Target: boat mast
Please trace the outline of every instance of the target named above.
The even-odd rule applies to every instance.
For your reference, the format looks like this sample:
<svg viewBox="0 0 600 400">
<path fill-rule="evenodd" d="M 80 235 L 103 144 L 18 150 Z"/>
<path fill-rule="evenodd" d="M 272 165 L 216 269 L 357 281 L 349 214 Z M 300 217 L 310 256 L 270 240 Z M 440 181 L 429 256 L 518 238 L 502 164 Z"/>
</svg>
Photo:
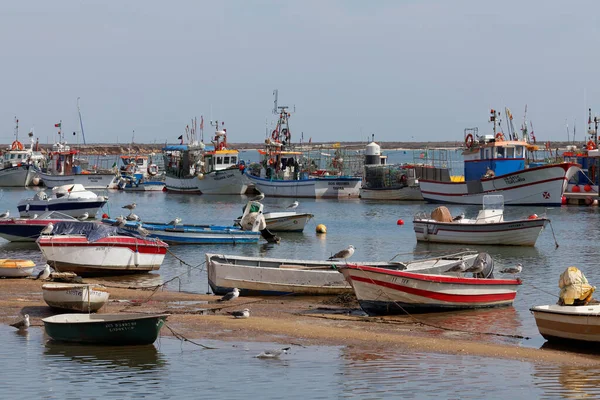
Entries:
<svg viewBox="0 0 600 400">
<path fill-rule="evenodd" d="M 85 134 L 84 136 L 84 131 L 80 109 L 79 103 L 80 97 L 78 97 L 77 100 L 77 107 L 79 119 L 81 134 L 82 134 L 83 144 L 86 145 Z"/>
<path fill-rule="evenodd" d="M 18 141 L 18 125 L 19 121 L 15 115 L 15 132 L 14 130 L 15 137 L 15 141 Z"/>
</svg>

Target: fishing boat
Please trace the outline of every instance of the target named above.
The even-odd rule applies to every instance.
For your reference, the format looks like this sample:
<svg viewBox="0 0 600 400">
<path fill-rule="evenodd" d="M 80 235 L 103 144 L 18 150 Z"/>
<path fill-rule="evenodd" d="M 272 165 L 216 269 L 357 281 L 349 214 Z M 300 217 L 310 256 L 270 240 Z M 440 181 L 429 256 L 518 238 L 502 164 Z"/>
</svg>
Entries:
<svg viewBox="0 0 600 400">
<path fill-rule="evenodd" d="M 235 255 L 223 255 L 207 253 L 206 258 L 209 285 L 215 294 L 226 294 L 236 287 L 240 290 L 242 295 L 279 295 L 291 293 L 305 295 L 334 295 L 353 292 L 351 286 L 337 270 L 345 265 L 345 261 L 322 261 L 239 256 Z M 430 272 L 442 272 L 463 262 L 470 262 L 477 256 L 476 252 L 467 251 L 432 258 L 408 261 L 368 262 L 360 262 L 363 264 L 383 269 L 400 270 L 414 270 Z"/>
<path fill-rule="evenodd" d="M 362 309 L 369 315 L 382 315 L 403 314 L 407 312 L 420 312 L 507 306 L 512 304 L 516 296 L 518 286 L 522 283 L 519 279 L 503 279 L 477 278 L 406 271 L 399 271 L 376 267 L 357 264 L 341 266 L 340 271 L 351 285 Z"/>
<path fill-rule="evenodd" d="M 42 285 L 43 299 L 50 307 L 62 310 L 66 310 L 82 312 L 96 312 L 106 304 L 109 297 L 109 293 L 103 285 L 93 284 L 49 283 Z"/>
<path fill-rule="evenodd" d="M 239 154 L 238 150 L 230 149 L 227 142 L 227 133 L 222 122 L 215 121 L 215 135 L 212 139 L 212 145 L 208 146 L 197 140 L 194 120 L 193 128 L 186 127 L 186 137 L 189 145 L 172 145 L 163 147 L 164 163 L 166 171 L 165 186 L 168 192 L 207 194 L 226 194 L 239 195 L 246 192 L 248 183 L 240 166 Z M 203 130 L 203 119 L 200 126 Z M 180 138 L 183 144 L 183 134 Z"/>
<path fill-rule="evenodd" d="M 414 216 L 413 223 L 417 241 L 463 244 L 534 246 L 548 219 L 532 214 L 526 218 L 507 221 L 503 217 L 504 210 L 503 195 L 485 195 L 483 199 L 483 207 L 474 219 L 465 218 L 461 215 L 453 218 L 447 208 L 443 206 L 437 208 L 429 215 L 422 212 Z"/>
<path fill-rule="evenodd" d="M 143 273 L 159 269 L 164 259 L 168 245 L 160 240 L 137 237 L 130 232 L 103 224 L 90 222 L 59 222 L 54 227 L 52 235 L 43 235 L 38 238 L 37 243 L 47 263 L 59 272 L 73 272 L 81 276 L 126 274 Z"/>
<path fill-rule="evenodd" d="M 464 157 L 464 182 L 444 181 L 422 179 L 418 182 L 425 201 L 437 203 L 472 204 L 477 205 L 482 203 L 483 196 L 492 192 L 504 195 L 505 203 L 511 205 L 561 205 L 563 194 L 569 180 L 579 169 L 578 164 L 566 162 L 549 164 L 532 167 L 525 164 L 527 151 L 535 151 L 537 147 L 527 142 L 527 137 L 519 138 L 515 132 L 508 130 L 507 135 L 497 130 L 499 113 L 492 109 L 490 119 L 494 126 L 492 135 L 479 136 L 476 129 L 465 129 L 464 140 L 466 149 L 462 153 Z"/>
<path fill-rule="evenodd" d="M 154 343 L 169 314 L 133 314 L 118 313 L 114 314 L 62 314 L 42 319 L 46 333 L 49 337 L 56 341 L 83 343 L 117 345 L 145 345 Z"/>
<path fill-rule="evenodd" d="M 5 149 L 1 157 L 0 172 L 0 187 L 25 187 L 30 185 L 35 175 L 35 166 L 45 158 L 39 150 L 39 142 L 33 142 L 33 132 L 30 132 L 29 135 L 31 142 L 30 148 L 26 148 L 24 144 L 19 141 L 19 120 L 15 118 L 15 139 L 9 147 Z"/>
<path fill-rule="evenodd" d="M 35 242 L 39 236 L 41 231 L 50 223 L 55 224 L 62 221 L 77 221 L 74 217 L 55 211 L 49 211 L 36 216 L 35 214 L 32 218 L 20 218 L 0 219 L 0 237 L 8 241 L 15 242 Z"/>
<path fill-rule="evenodd" d="M 165 190 L 165 182 L 158 180 L 147 180 L 145 177 L 139 180 L 132 178 L 128 176 L 122 176 L 119 181 L 118 186 L 119 189 L 124 191 L 147 192 L 160 192 Z"/>
<path fill-rule="evenodd" d="M 18 209 L 21 217 L 32 217 L 37 214 L 41 214 L 48 211 L 58 211 L 64 214 L 74 217 L 80 217 L 86 214 L 93 219 L 99 209 L 107 203 L 108 197 L 104 196 L 100 196 L 86 189 L 83 185 L 77 184 L 70 184 L 52 188 L 52 196 L 48 196 L 43 190 L 36 193 L 34 197 L 21 200 L 18 204 Z"/>
<path fill-rule="evenodd" d="M 158 179 L 159 170 L 157 165 L 152 162 L 152 158 L 148 156 L 138 155 L 134 156 L 128 155 L 123 155 L 120 158 L 122 164 L 120 168 L 121 177 L 118 182 L 118 189 L 126 191 L 163 191 L 165 187 L 165 181 Z"/>
<path fill-rule="evenodd" d="M 35 264 L 32 260 L 10 259 L 0 259 L 0 278 L 20 278 L 27 277 L 32 275 Z"/>
<path fill-rule="evenodd" d="M 266 222 L 266 228 L 272 232 L 302 232 L 307 224 L 315 215 L 308 213 L 291 212 L 271 212 L 263 214 Z M 234 220 L 234 223 L 239 226 L 241 217 Z"/>
</svg>

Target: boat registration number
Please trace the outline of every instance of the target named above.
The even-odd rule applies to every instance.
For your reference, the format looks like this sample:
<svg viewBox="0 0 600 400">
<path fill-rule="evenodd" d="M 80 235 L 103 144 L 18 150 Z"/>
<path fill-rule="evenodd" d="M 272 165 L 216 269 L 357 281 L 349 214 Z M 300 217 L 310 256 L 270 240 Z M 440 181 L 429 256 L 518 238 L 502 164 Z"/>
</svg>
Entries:
<svg viewBox="0 0 600 400">
<path fill-rule="evenodd" d="M 405 278 L 394 277 L 393 279 L 392 277 L 392 282 L 397 283 L 404 285 L 407 285 L 409 282 L 409 280 Z"/>
<path fill-rule="evenodd" d="M 136 324 L 135 320 L 130 322 L 110 323 L 105 325 L 105 326 L 109 331 L 110 332 L 115 332 L 133 330 L 135 329 Z"/>
<path fill-rule="evenodd" d="M 510 185 L 518 183 L 525 182 L 526 180 L 526 179 L 519 175 L 514 175 L 516 176 L 511 176 L 503 178 L 506 184 Z"/>
</svg>

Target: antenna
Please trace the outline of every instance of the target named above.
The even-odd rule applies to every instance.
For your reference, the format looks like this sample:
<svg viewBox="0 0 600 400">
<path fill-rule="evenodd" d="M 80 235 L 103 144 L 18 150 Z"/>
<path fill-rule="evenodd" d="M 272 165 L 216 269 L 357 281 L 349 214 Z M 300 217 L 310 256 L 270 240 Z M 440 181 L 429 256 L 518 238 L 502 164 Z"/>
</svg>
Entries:
<svg viewBox="0 0 600 400">
<path fill-rule="evenodd" d="M 77 100 L 77 108 L 79 117 L 80 127 L 82 135 L 84 146 L 86 143 L 82 120 L 79 103 L 80 97 L 78 97 Z"/>
<path fill-rule="evenodd" d="M 274 103 L 273 114 L 277 114 L 278 112 L 278 89 L 276 89 L 273 91 L 274 99 Z"/>
</svg>

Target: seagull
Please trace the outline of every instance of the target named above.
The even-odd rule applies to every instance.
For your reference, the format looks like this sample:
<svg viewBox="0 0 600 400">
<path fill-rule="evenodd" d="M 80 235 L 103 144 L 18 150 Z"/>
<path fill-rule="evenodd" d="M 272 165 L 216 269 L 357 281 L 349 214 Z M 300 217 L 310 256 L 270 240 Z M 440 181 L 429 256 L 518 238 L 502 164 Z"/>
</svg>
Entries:
<svg viewBox="0 0 600 400">
<path fill-rule="evenodd" d="M 48 235 L 52 233 L 54 226 L 52 222 L 45 226 L 40 233 L 40 235 Z"/>
<path fill-rule="evenodd" d="M 150 233 L 147 229 L 143 228 L 141 224 L 138 224 L 137 227 L 137 232 L 142 236 L 148 236 Z"/>
<path fill-rule="evenodd" d="M 10 213 L 10 211 L 9 210 L 5 210 L 7 211 L 1 214 L 0 215 L 0 219 L 7 219 L 9 217 Z"/>
<path fill-rule="evenodd" d="M 50 268 L 49 264 L 45 264 L 45 266 L 43 270 L 39 272 L 35 280 L 41 279 L 43 280 L 47 279 L 50 275 Z"/>
<path fill-rule="evenodd" d="M 475 278 L 477 274 L 482 273 L 485 267 L 486 261 L 482 259 L 477 259 L 473 265 L 465 270 L 464 272 L 470 273 L 474 273 L 473 274 Z"/>
<path fill-rule="evenodd" d="M 299 202 L 298 201 L 294 201 L 294 202 L 286 208 L 290 209 L 294 209 L 298 207 L 299 206 Z"/>
<path fill-rule="evenodd" d="M 178 217 L 168 223 L 168 225 L 171 225 L 176 226 L 182 221 L 181 218 Z"/>
<path fill-rule="evenodd" d="M 347 259 L 351 257 L 354 253 L 355 249 L 353 245 L 349 245 L 347 249 L 342 250 L 338 252 L 329 258 L 328 260 L 341 259 Z"/>
<path fill-rule="evenodd" d="M 519 263 L 514 266 L 505 268 L 500 271 L 500 273 L 505 274 L 517 274 L 522 272 L 522 265 L 523 264 Z"/>
<path fill-rule="evenodd" d="M 38 218 L 38 214 L 34 214 L 32 218 L 33 219 L 37 219 Z"/>
<path fill-rule="evenodd" d="M 10 325 L 15 328 L 16 328 L 20 331 L 27 330 L 30 325 L 29 316 L 28 314 L 25 314 L 23 319 L 13 324 Z"/>
<path fill-rule="evenodd" d="M 290 350 L 290 346 L 285 348 L 272 350 L 266 350 L 255 357 L 258 358 L 262 358 L 266 359 L 271 358 L 271 359 L 275 358 L 279 358 L 281 354 L 288 354 L 286 353 Z"/>
<path fill-rule="evenodd" d="M 115 222 L 111 224 L 113 225 L 111 226 L 116 226 L 120 228 L 122 228 L 125 226 L 126 222 L 124 217 L 122 216 L 120 216 L 115 218 Z"/>
<path fill-rule="evenodd" d="M 459 221 L 465 218 L 465 214 L 463 213 L 461 213 L 461 214 L 457 216 L 452 219 L 454 221 Z"/>
<path fill-rule="evenodd" d="M 250 201 L 260 201 L 264 199 L 265 197 L 264 193 L 260 192 L 262 193 L 258 193 L 260 194 L 250 199 Z"/>
<path fill-rule="evenodd" d="M 136 204 L 134 201 L 133 203 L 126 205 L 121 208 L 126 209 L 127 209 L 131 211 L 135 209 L 136 208 Z"/>
<path fill-rule="evenodd" d="M 90 213 L 86 212 L 84 213 L 78 217 L 77 218 L 78 220 L 83 221 L 87 220 L 89 216 L 89 214 Z"/>
<path fill-rule="evenodd" d="M 238 297 L 239 295 L 239 289 L 237 288 L 232 288 L 234 289 L 230 292 L 229 292 L 217 301 L 220 302 L 229 301 L 234 299 Z"/>
<path fill-rule="evenodd" d="M 466 268 L 467 269 L 466 265 L 464 261 L 459 262 L 461 263 L 455 265 L 444 272 L 465 272 Z"/>
<path fill-rule="evenodd" d="M 250 310 L 246 308 L 245 310 L 239 311 L 228 312 L 228 314 L 233 316 L 235 318 L 243 319 L 251 317 L 250 316 Z"/>
<path fill-rule="evenodd" d="M 126 216 L 126 220 L 129 221 L 138 221 L 141 219 L 136 214 L 132 213 L 130 213 L 130 214 Z"/>
</svg>

